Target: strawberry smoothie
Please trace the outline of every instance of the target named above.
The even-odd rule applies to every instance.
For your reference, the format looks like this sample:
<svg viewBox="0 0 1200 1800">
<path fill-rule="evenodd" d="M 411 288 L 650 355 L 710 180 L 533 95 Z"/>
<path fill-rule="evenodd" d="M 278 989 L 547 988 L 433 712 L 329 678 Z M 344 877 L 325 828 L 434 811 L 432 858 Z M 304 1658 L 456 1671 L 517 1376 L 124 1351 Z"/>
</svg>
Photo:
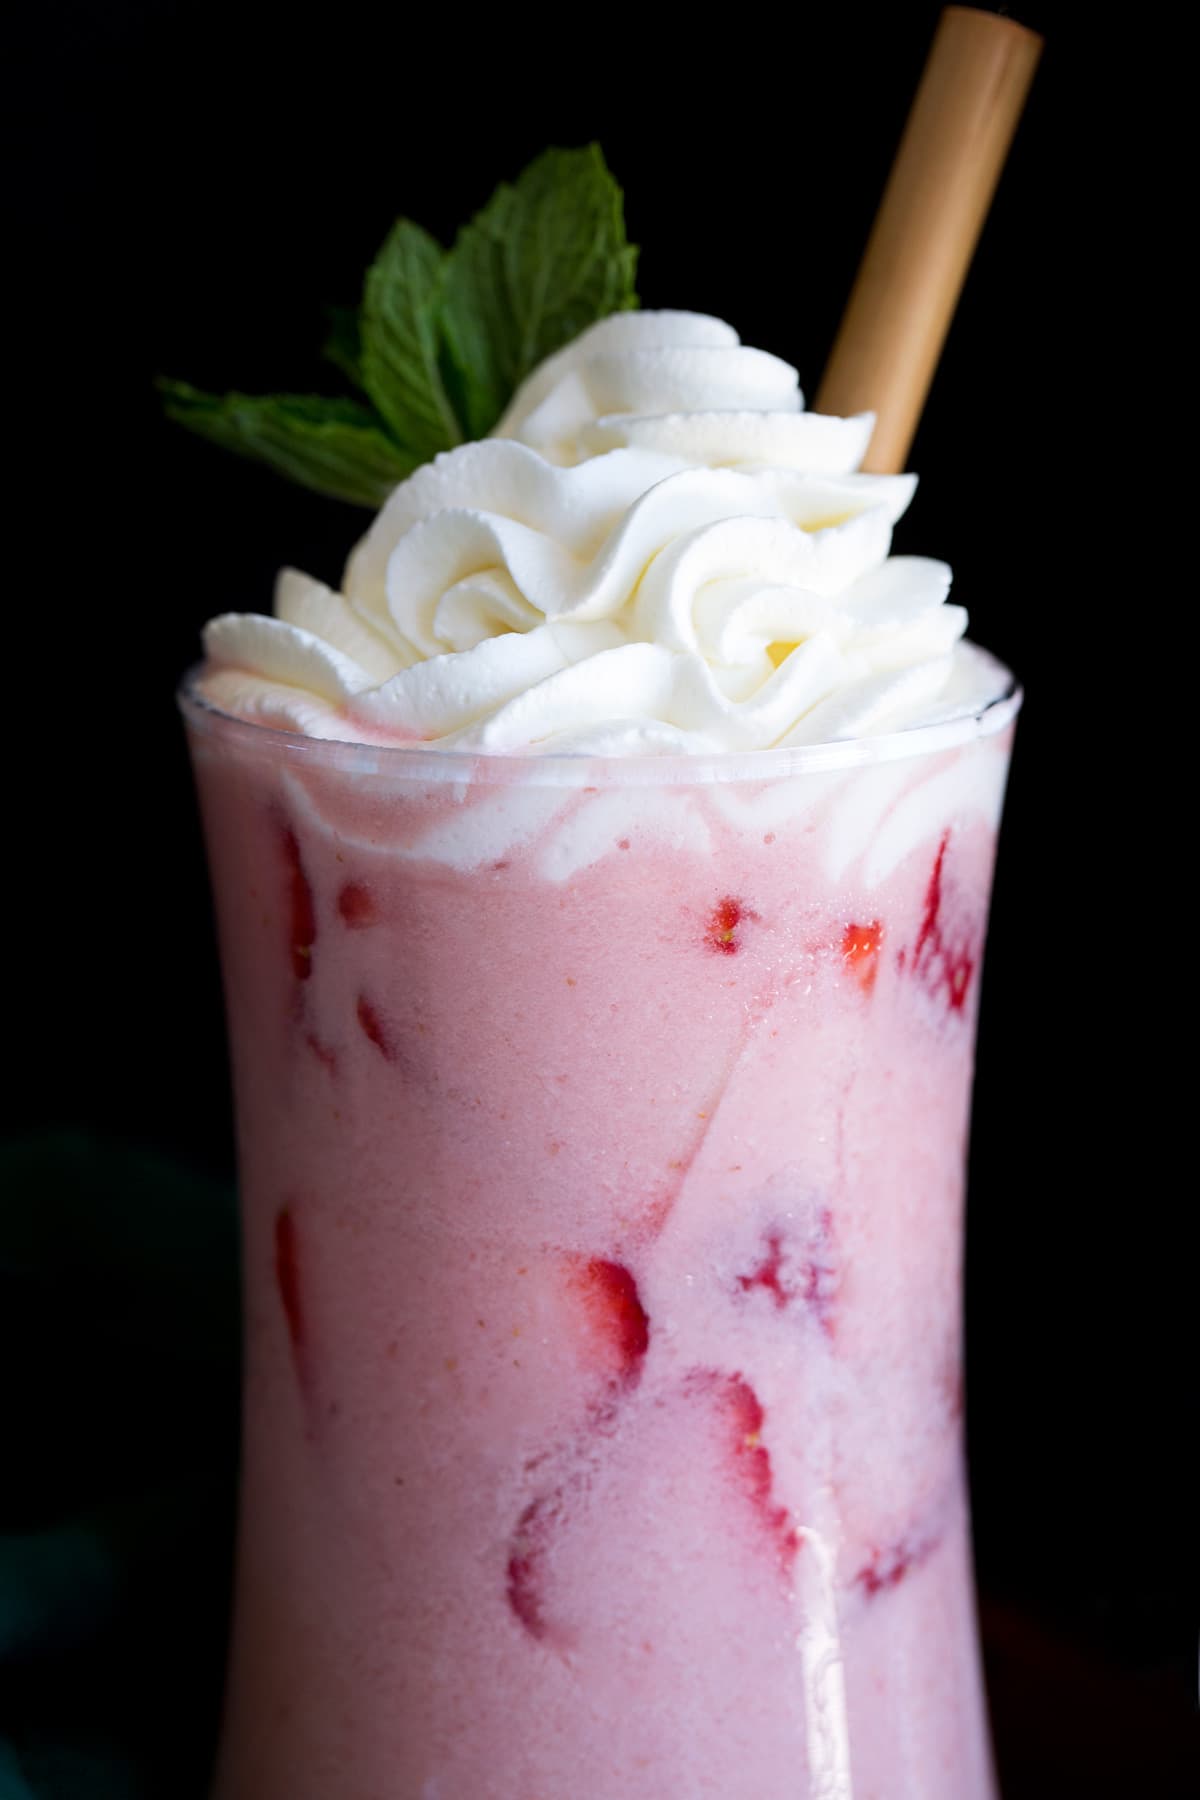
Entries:
<svg viewBox="0 0 1200 1800">
<path fill-rule="evenodd" d="M 473 756 L 333 743 L 230 718 L 192 692 L 184 699 L 213 869 L 234 1063 L 245 1240 L 247 1389 L 236 1625 L 217 1794 L 224 1800 L 987 1800 L 995 1794 L 977 1652 L 962 1439 L 960 1272 L 963 1176 L 980 960 L 1015 697 L 956 721 L 852 742 L 724 757 Z"/>
</svg>

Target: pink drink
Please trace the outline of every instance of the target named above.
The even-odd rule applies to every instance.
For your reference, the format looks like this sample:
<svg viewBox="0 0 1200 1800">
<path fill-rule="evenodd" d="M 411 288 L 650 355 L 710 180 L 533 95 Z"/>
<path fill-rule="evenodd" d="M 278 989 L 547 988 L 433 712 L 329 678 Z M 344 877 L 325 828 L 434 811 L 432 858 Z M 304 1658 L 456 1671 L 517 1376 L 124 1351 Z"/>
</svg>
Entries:
<svg viewBox="0 0 1200 1800">
<path fill-rule="evenodd" d="M 218 1792 L 222 1800 L 818 1800 L 984 1800 L 994 1792 L 977 1652 L 962 1441 L 960 1270 L 963 1175 L 976 1003 L 991 869 L 1015 700 L 966 723 L 834 747 L 702 761 L 476 760 L 292 739 L 186 703 L 212 861 L 234 1058 L 245 1227 L 248 1385 L 235 1639 Z"/>
</svg>

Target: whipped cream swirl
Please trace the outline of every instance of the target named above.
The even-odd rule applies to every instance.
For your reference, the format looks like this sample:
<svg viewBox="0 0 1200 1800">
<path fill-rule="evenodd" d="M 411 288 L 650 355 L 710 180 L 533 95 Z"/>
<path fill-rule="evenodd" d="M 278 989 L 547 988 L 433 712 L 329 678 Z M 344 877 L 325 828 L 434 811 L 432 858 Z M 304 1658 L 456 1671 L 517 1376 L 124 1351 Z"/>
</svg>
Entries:
<svg viewBox="0 0 1200 1800">
<path fill-rule="evenodd" d="M 796 371 L 709 316 L 667 311 L 615 314 L 543 362 L 520 388 L 493 436 L 440 455 L 395 489 L 349 560 L 340 593 L 291 569 L 280 574 L 273 615 L 223 614 L 207 626 L 202 690 L 214 704 L 243 718 L 315 737 L 482 752 L 699 753 L 752 750 L 858 737 L 972 713 L 997 696 L 1005 682 L 997 664 L 962 640 L 967 614 L 947 601 L 951 570 L 941 561 L 889 555 L 893 526 L 912 498 L 915 477 L 856 474 L 871 435 L 872 415 L 843 419 L 805 412 Z"/>
</svg>

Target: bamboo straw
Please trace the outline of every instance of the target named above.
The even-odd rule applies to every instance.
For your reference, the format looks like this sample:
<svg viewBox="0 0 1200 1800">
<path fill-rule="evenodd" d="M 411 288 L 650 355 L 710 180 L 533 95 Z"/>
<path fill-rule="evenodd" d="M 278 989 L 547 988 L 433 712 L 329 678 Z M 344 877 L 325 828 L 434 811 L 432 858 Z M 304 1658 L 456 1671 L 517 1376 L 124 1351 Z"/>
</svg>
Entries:
<svg viewBox="0 0 1200 1800">
<path fill-rule="evenodd" d="M 816 411 L 843 415 L 874 410 L 878 421 L 862 468 L 878 473 L 902 470 L 953 312 L 1042 49 L 1042 37 L 1012 20 L 954 4 L 943 11 L 881 204 L 815 403 Z"/>
</svg>

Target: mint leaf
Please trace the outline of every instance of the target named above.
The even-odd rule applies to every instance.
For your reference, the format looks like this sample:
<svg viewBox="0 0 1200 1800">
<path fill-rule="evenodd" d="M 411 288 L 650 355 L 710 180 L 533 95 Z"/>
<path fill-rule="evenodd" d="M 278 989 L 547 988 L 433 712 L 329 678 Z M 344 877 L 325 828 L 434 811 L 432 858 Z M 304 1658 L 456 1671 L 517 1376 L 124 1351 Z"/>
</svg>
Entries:
<svg viewBox="0 0 1200 1800">
<path fill-rule="evenodd" d="M 301 484 L 336 498 L 370 507 L 380 507 L 392 489 L 412 472 L 424 458 L 390 441 L 373 411 L 350 399 L 284 395 L 253 397 L 234 392 L 221 396 L 201 392 L 182 382 L 163 380 L 158 383 L 168 417 L 223 447 L 263 462 Z"/>
<path fill-rule="evenodd" d="M 361 334 L 358 313 L 352 307 L 330 306 L 326 309 L 329 329 L 322 351 L 324 358 L 343 373 L 355 387 L 363 390 Z"/>
<path fill-rule="evenodd" d="M 361 312 L 330 308 L 331 330 L 322 352 L 370 402 L 291 395 L 212 395 L 171 380 L 159 383 L 169 417 L 226 448 L 261 461 L 305 486 L 347 501 L 376 508 L 417 466 L 468 437 L 483 437 L 495 426 L 519 385 L 539 362 L 607 314 L 637 306 L 634 282 L 637 252 L 625 239 L 622 195 L 595 144 L 582 149 L 545 151 L 510 185 L 502 185 L 446 254 L 430 235 L 407 219 L 397 221 L 366 276 Z"/>
<path fill-rule="evenodd" d="M 360 324 L 362 349 L 361 364 L 363 386 L 394 437 L 422 461 L 462 441 L 462 431 L 442 381 L 439 365 L 439 312 L 444 252 L 430 235 L 403 218 L 395 224 L 366 278 Z"/>
<path fill-rule="evenodd" d="M 621 191 L 609 172 L 597 144 L 576 150 L 548 150 L 528 166 L 514 186 L 501 185 L 480 215 L 461 231 L 445 265 L 442 321 L 464 399 L 468 436 L 482 436 L 493 428 L 518 385 L 542 359 L 609 313 L 635 307 L 636 249 L 626 242 Z"/>
</svg>

